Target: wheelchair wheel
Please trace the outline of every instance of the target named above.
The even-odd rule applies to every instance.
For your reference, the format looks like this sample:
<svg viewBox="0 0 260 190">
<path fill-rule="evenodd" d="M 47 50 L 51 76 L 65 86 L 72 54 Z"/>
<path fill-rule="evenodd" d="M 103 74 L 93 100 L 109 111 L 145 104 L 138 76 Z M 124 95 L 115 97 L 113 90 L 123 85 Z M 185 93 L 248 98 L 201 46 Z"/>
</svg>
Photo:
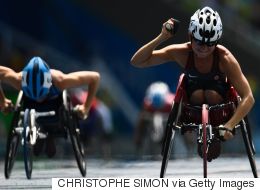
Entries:
<svg viewBox="0 0 260 190">
<path fill-rule="evenodd" d="M 24 113 L 23 130 L 23 150 L 24 158 L 25 170 L 27 178 L 27 179 L 31 179 L 32 169 L 33 164 L 32 155 L 32 145 L 30 143 L 30 131 L 28 131 L 28 127 L 30 126 L 30 110 L 28 109 L 26 109 Z"/>
<path fill-rule="evenodd" d="M 15 127 L 17 127 L 19 119 L 20 113 L 20 111 L 15 111 L 13 117 L 10 131 L 9 132 L 6 146 L 5 163 L 5 178 L 7 179 L 10 177 L 11 173 L 14 163 L 18 147 L 18 146 L 20 139 L 20 135 L 15 132 Z"/>
<path fill-rule="evenodd" d="M 85 154 L 84 147 L 80 139 L 79 129 L 79 125 L 77 116 L 74 114 L 69 114 L 69 112 L 67 112 L 67 118 L 69 118 L 69 123 L 68 127 L 71 141 L 76 159 L 77 163 L 78 166 L 83 177 L 87 176 L 86 175 L 86 169 Z"/>
<path fill-rule="evenodd" d="M 207 137 L 207 125 L 209 124 L 209 120 L 208 115 L 209 115 L 207 105 L 205 104 L 203 104 L 202 109 L 202 127 L 203 143 L 203 172 L 204 178 L 207 178 L 207 152 L 208 148 Z"/>
<path fill-rule="evenodd" d="M 160 173 L 160 178 L 163 178 L 165 175 L 167 167 L 171 152 L 174 139 L 175 131 L 176 130 L 174 126 L 173 127 L 174 122 L 176 125 L 180 111 L 180 103 L 174 103 L 173 107 L 168 118 L 167 123 L 166 129 L 165 131 L 163 144 L 162 151 L 162 156 L 163 156 Z"/>
<path fill-rule="evenodd" d="M 244 119 L 246 127 L 246 130 L 248 135 L 250 146 L 252 150 L 252 154 L 255 155 L 255 149 L 252 138 L 252 134 L 250 125 L 248 119 L 247 115 Z"/>
<path fill-rule="evenodd" d="M 258 178 L 258 176 L 256 166 L 254 155 L 254 148 L 253 144 L 252 139 L 251 140 L 248 132 L 249 124 L 247 117 L 245 119 L 240 122 L 240 126 L 243 138 L 245 145 L 246 150 L 250 164 L 254 178 Z"/>
</svg>

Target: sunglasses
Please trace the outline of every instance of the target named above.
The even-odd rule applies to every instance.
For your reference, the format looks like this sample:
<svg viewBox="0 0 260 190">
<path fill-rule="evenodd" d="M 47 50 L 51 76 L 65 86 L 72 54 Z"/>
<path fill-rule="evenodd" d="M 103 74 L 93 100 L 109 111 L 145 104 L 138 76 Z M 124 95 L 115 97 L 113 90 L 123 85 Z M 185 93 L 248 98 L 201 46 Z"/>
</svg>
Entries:
<svg viewBox="0 0 260 190">
<path fill-rule="evenodd" d="M 213 42 L 203 42 L 195 38 L 193 38 L 193 39 L 196 44 L 196 45 L 201 46 L 205 45 L 209 47 L 211 47 L 217 45 L 217 41 Z"/>
</svg>

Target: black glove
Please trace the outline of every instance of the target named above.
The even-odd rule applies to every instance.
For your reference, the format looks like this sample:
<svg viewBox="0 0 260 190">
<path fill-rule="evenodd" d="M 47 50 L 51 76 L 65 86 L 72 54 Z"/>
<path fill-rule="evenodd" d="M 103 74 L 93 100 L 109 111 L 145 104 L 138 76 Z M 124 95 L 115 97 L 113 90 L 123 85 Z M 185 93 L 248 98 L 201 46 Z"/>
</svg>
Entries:
<svg viewBox="0 0 260 190">
<path fill-rule="evenodd" d="M 165 27 L 167 31 L 168 31 L 173 35 L 176 33 L 179 27 L 180 21 L 176 19 L 171 18 L 171 19 L 174 24 L 173 25 L 169 23 L 166 23 Z"/>
</svg>

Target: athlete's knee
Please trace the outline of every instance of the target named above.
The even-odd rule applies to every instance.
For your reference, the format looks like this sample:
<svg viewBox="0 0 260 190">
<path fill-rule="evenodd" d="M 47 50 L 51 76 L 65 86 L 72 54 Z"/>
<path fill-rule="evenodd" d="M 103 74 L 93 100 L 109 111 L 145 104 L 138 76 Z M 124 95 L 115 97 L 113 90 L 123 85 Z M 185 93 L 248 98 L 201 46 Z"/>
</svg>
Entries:
<svg viewBox="0 0 260 190">
<path fill-rule="evenodd" d="M 204 102 L 204 93 L 202 89 L 198 89 L 200 90 L 195 90 L 191 95 L 190 99 L 190 103 L 194 105 L 202 105 Z"/>
<path fill-rule="evenodd" d="M 205 98 L 207 103 L 211 105 L 219 104 L 223 102 L 223 99 L 221 95 L 217 92 L 213 90 L 206 90 L 205 93 Z"/>
</svg>

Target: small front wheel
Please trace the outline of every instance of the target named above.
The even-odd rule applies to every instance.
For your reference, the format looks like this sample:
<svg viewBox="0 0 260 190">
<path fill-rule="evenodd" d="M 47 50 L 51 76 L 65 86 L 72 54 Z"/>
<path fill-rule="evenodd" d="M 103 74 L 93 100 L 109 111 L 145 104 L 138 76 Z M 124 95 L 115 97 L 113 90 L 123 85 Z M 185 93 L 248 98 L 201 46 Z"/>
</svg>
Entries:
<svg viewBox="0 0 260 190">
<path fill-rule="evenodd" d="M 25 170 L 27 178 L 27 179 L 31 179 L 32 169 L 33 165 L 32 154 L 32 146 L 30 142 L 31 137 L 30 124 L 30 110 L 28 109 L 26 109 L 24 113 L 23 128 L 23 150 L 24 158 Z"/>
<path fill-rule="evenodd" d="M 208 110 L 208 106 L 205 104 L 203 104 L 202 109 L 202 132 L 203 138 L 202 136 L 203 144 L 203 172 L 204 178 L 207 178 L 207 154 L 208 150 L 207 135 L 207 125 L 209 124 L 209 120 L 208 115 L 209 115 Z"/>
</svg>

